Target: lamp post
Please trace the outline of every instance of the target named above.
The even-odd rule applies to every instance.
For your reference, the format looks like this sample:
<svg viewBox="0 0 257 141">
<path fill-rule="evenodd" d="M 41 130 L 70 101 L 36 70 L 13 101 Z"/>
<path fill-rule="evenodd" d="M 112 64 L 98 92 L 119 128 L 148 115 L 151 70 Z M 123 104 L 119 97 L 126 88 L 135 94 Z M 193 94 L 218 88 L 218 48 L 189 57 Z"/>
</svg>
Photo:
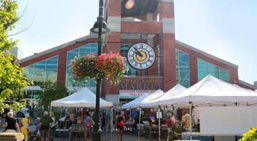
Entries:
<svg viewBox="0 0 257 141">
<path fill-rule="evenodd" d="M 111 30 L 106 26 L 108 25 L 104 22 L 103 11 L 103 0 L 99 0 L 99 15 L 97 19 L 97 21 L 91 29 L 90 31 L 94 33 L 98 33 L 98 55 L 101 55 L 102 37 L 102 34 L 109 32 Z M 95 141 L 100 141 L 101 139 L 101 132 L 98 132 L 99 128 L 99 116 L 100 108 L 99 110 L 100 104 L 100 91 L 101 79 L 97 78 L 96 93 L 96 106 L 94 119 L 95 123 L 93 130 L 92 136 L 92 140 Z"/>
</svg>

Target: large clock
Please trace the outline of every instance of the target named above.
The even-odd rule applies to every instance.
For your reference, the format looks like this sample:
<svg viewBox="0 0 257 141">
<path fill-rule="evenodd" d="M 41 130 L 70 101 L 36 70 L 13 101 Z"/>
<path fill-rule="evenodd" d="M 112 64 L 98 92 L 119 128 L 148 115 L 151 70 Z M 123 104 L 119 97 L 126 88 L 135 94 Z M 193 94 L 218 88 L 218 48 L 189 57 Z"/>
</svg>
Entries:
<svg viewBox="0 0 257 141">
<path fill-rule="evenodd" d="M 155 53 L 152 47 L 149 45 L 145 43 L 137 43 L 130 47 L 127 53 L 127 60 L 128 62 L 133 68 L 141 70 L 147 69 L 152 66 L 155 60 Z"/>
</svg>

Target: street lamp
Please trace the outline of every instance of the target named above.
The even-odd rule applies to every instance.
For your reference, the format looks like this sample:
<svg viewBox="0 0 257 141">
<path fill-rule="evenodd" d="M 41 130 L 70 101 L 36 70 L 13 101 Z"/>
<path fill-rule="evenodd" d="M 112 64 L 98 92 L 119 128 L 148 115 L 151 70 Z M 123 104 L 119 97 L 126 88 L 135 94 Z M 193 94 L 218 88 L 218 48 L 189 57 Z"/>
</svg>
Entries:
<svg viewBox="0 0 257 141">
<path fill-rule="evenodd" d="M 101 55 L 102 36 L 102 34 L 109 32 L 111 30 L 106 26 L 108 25 L 104 22 L 103 11 L 103 0 L 99 0 L 99 15 L 97 19 L 97 21 L 91 29 L 90 31 L 94 33 L 98 33 L 98 55 Z M 101 132 L 98 132 L 99 128 L 99 116 L 100 108 L 99 110 L 100 102 L 100 91 L 101 79 L 99 78 L 97 78 L 96 93 L 96 109 L 94 119 L 95 123 L 94 128 L 92 135 L 93 135 L 92 138 L 93 141 L 100 141 L 101 139 Z"/>
</svg>

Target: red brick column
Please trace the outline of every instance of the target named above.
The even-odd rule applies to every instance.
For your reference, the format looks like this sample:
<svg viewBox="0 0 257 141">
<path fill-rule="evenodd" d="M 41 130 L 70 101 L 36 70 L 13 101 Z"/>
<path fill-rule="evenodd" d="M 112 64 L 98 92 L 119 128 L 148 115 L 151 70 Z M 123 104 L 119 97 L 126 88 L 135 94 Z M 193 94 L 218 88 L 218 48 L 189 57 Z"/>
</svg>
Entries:
<svg viewBox="0 0 257 141">
<path fill-rule="evenodd" d="M 163 77 L 163 90 L 166 91 L 170 89 L 174 86 L 176 85 L 176 63 L 175 44 L 175 36 L 174 17 L 174 4 L 173 0 L 162 0 L 162 3 L 159 9 L 159 14 L 160 20 L 162 23 L 162 32 L 163 32 L 160 38 L 161 38 L 161 57 L 162 55 L 161 62 L 161 74 Z"/>
<path fill-rule="evenodd" d="M 111 30 L 111 32 L 106 35 L 107 44 L 104 49 L 105 52 L 103 53 L 120 53 L 120 48 L 121 44 L 118 42 L 121 42 L 121 32 L 120 34 L 121 28 L 121 0 L 109 0 L 105 8 L 106 12 L 106 17 L 107 23 L 109 27 Z M 103 82 L 102 96 L 104 96 L 107 94 L 119 94 L 119 85 L 115 86 L 111 85 L 110 80 Z M 107 43 L 109 42 L 117 42 L 115 43 Z"/>
</svg>

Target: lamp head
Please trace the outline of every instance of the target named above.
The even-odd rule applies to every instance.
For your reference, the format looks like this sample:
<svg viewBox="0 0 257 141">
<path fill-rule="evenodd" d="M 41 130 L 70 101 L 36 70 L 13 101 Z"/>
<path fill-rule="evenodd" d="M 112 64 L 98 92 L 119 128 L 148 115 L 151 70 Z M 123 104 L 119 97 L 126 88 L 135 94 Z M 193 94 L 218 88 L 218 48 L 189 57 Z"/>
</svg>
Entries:
<svg viewBox="0 0 257 141">
<path fill-rule="evenodd" d="M 97 20 L 94 24 L 94 26 L 89 30 L 94 33 L 98 33 L 99 32 L 99 28 Z M 104 34 L 110 32 L 110 30 L 107 25 L 105 21 L 103 21 L 102 32 Z"/>
</svg>

